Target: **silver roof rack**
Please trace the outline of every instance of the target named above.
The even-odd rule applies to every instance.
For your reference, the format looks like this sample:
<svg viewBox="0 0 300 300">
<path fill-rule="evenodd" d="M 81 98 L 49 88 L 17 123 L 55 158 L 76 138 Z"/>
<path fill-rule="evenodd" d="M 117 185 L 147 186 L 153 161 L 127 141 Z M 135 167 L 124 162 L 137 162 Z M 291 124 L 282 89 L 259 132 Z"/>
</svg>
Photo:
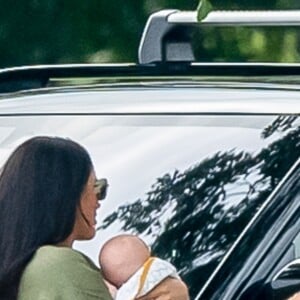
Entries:
<svg viewBox="0 0 300 300">
<path fill-rule="evenodd" d="M 279 10 L 277 11 L 212 11 L 200 22 L 197 21 L 197 12 L 191 11 L 179 11 L 175 13 L 170 14 L 166 20 L 170 23 L 197 24 L 201 26 L 205 25 L 216 26 L 300 26 L 300 10 Z"/>
<path fill-rule="evenodd" d="M 139 63 L 144 64 L 168 62 L 190 62 L 195 60 L 190 41 L 190 37 L 188 28 L 192 25 L 203 26 L 294 26 L 300 26 L 300 10 L 263 11 L 212 11 L 200 22 L 197 21 L 197 11 L 162 10 L 150 16 L 145 27 L 141 40 L 139 48 Z"/>
</svg>

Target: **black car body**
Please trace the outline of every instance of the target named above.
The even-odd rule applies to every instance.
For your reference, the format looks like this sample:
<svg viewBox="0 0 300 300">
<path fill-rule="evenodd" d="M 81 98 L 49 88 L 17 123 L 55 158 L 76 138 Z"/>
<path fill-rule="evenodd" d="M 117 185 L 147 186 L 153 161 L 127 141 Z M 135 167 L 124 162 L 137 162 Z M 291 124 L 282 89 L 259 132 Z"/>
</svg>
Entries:
<svg viewBox="0 0 300 300">
<path fill-rule="evenodd" d="M 93 159 L 97 175 L 109 179 L 110 188 L 108 198 L 103 204 L 98 218 L 99 232 L 94 241 L 75 245 L 95 260 L 100 247 L 108 237 L 123 231 L 138 234 L 149 243 L 154 254 L 172 262 L 188 285 L 192 299 L 269 299 L 286 296 L 298 289 L 289 285 L 284 292 L 276 285 L 278 274 L 284 266 L 300 257 L 300 185 L 299 180 L 300 126 L 300 64 L 205 64 L 182 61 L 182 52 L 168 60 L 172 52 L 167 51 L 150 57 L 140 53 L 141 64 L 111 65 L 77 65 L 39 66 L 0 70 L 0 147 L 2 163 L 19 143 L 32 136 L 39 135 L 63 136 L 76 140 L 87 148 Z M 174 38 L 173 27 L 163 23 L 163 32 Z M 171 49 L 178 42 L 171 38 Z M 183 49 L 190 48 L 184 38 Z"/>
</svg>

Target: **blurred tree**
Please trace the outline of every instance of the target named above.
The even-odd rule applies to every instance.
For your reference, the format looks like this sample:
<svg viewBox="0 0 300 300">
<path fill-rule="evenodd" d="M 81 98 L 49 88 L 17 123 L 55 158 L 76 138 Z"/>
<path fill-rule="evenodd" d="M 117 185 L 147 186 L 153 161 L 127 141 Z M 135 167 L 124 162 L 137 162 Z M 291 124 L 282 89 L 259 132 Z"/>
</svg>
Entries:
<svg viewBox="0 0 300 300">
<path fill-rule="evenodd" d="M 290 27 L 280 28 L 276 27 L 260 28 L 245 28 L 247 27 L 223 28 L 212 28 L 202 29 L 196 36 L 194 44 L 197 60 L 202 61 L 258 61 L 281 62 L 295 62 L 299 60 L 299 29 Z M 260 9 L 264 10 L 275 9 L 299 9 L 300 5 L 299 1 L 291 0 L 287 1 L 275 0 L 266 1 L 252 0 L 251 1 L 239 0 L 232 1 L 228 0 L 210 0 L 214 8 L 219 10 L 226 9 Z"/>
<path fill-rule="evenodd" d="M 0 14 L 1 19 L 0 30 L 0 67 L 17 66 L 15 65 L 81 62 L 109 62 L 136 61 L 138 46 L 142 31 L 149 14 L 160 9 L 173 8 L 185 10 L 195 10 L 198 5 L 198 0 L 154 0 L 150 1 L 142 0 L 138 1 L 134 0 L 123 1 L 117 0 L 113 1 L 91 0 L 87 2 L 75 0 L 49 0 L 45 2 L 34 0 L 6 1 L 2 0 Z M 237 61 L 256 60 L 293 61 L 299 59 L 299 35 L 297 30 L 279 30 L 270 29 L 266 30 L 236 29 L 211 29 L 203 30 L 197 37 L 196 50 L 198 60 L 209 61 Z M 216 9 L 296 9 L 300 7 L 300 3 L 295 0 L 272 0 L 263 2 L 259 0 L 210 0 Z"/>
</svg>

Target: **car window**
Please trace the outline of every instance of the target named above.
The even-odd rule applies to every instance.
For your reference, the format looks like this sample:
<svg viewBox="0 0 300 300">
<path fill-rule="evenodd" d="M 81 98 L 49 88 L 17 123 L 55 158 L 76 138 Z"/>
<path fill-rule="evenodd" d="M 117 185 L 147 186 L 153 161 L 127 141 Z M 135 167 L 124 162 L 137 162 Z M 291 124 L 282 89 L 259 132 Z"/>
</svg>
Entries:
<svg viewBox="0 0 300 300">
<path fill-rule="evenodd" d="M 300 124 L 298 116 L 240 116 L 236 115 L 218 116 L 201 115 L 195 116 L 90 116 L 42 116 L 4 117 L 0 118 L 0 163 L 2 164 L 14 148 L 23 141 L 34 135 L 52 135 L 63 136 L 76 140 L 85 146 L 91 154 L 98 178 L 108 177 L 109 185 L 108 197 L 103 203 L 97 218 L 99 227 L 97 236 L 93 241 L 76 243 L 76 247 L 87 253 L 96 262 L 100 247 L 110 237 L 121 232 L 128 232 L 138 234 L 150 245 L 154 254 L 172 262 L 189 286 L 192 299 L 257 210 L 270 194 L 297 158 L 300 150 L 299 138 Z"/>
<path fill-rule="evenodd" d="M 297 236 L 293 242 L 294 248 L 295 249 L 294 252 L 295 258 L 300 258 L 300 231 Z"/>
</svg>

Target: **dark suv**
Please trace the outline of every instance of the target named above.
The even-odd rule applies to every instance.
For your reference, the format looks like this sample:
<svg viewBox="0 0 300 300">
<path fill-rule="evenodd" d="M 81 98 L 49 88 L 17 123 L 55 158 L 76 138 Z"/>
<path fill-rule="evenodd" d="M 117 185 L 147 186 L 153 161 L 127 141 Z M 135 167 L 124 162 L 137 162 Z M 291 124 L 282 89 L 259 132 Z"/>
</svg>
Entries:
<svg viewBox="0 0 300 300">
<path fill-rule="evenodd" d="M 12 150 L 23 141 L 35 135 L 47 135 L 68 137 L 84 145 L 92 155 L 98 177 L 108 177 L 110 190 L 98 217 L 99 231 L 94 241 L 75 245 L 96 261 L 98 252 L 103 242 L 113 235 L 124 231 L 138 234 L 150 245 L 154 254 L 173 263 L 189 287 L 191 299 L 283 299 L 300 289 L 297 261 L 300 256 L 300 80 L 300 64 L 246 63 L 195 63 L 190 33 L 194 26 L 255 26 L 300 25 L 300 12 L 212 12 L 201 22 L 196 22 L 196 13 L 167 10 L 152 15 L 146 25 L 140 46 L 138 64 L 104 65 L 69 65 L 37 66 L 0 70 L 0 164 L 4 162 Z"/>
</svg>

